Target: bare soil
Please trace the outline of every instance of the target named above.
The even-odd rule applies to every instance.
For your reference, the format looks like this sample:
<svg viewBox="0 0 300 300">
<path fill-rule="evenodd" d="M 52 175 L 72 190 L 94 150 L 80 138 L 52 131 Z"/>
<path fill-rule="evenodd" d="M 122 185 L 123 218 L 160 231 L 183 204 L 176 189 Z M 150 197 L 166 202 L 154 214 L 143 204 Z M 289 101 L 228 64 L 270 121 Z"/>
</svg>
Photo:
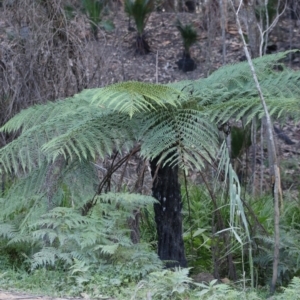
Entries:
<svg viewBox="0 0 300 300">
<path fill-rule="evenodd" d="M 40 299 L 47 300 L 70 300 L 87 299 L 85 298 L 56 298 L 48 297 L 40 295 L 31 295 L 20 292 L 16 292 L 2 291 L 0 289 L 0 300 L 23 300 L 27 299 L 28 300 L 36 300 Z"/>
</svg>

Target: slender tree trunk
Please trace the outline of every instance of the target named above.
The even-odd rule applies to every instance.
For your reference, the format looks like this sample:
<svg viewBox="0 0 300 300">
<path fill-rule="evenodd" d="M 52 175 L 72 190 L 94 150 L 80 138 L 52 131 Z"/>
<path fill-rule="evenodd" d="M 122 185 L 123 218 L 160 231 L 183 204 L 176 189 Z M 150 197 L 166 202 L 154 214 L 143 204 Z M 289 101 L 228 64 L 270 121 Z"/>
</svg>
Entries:
<svg viewBox="0 0 300 300">
<path fill-rule="evenodd" d="M 246 17 L 247 31 L 250 49 L 252 59 L 259 56 L 259 47 L 260 43 L 259 38 L 259 30 L 257 24 L 257 20 L 255 11 L 256 9 L 256 4 L 254 0 L 250 0 L 248 1 L 244 1 L 244 3 L 246 11 Z"/>
<path fill-rule="evenodd" d="M 263 189 L 264 165 L 264 138 L 265 118 L 264 116 L 261 120 L 260 138 L 260 157 L 261 161 L 260 166 L 260 196 L 264 195 L 263 194 Z"/>
<path fill-rule="evenodd" d="M 256 120 L 255 117 L 252 121 L 251 132 L 252 152 L 251 166 L 252 172 L 252 186 L 251 193 L 254 198 L 256 195 L 256 187 L 257 189 L 256 180 L 256 151 L 257 146 L 256 141 L 256 133 L 257 131 Z"/>
<path fill-rule="evenodd" d="M 235 13 L 236 17 L 236 22 L 238 27 L 238 31 L 242 41 L 244 50 L 256 87 L 259 96 L 264 110 L 266 121 L 266 129 L 269 145 L 270 143 L 269 155 L 272 157 L 273 163 L 270 167 L 271 167 L 272 180 L 274 196 L 274 240 L 273 263 L 273 272 L 271 284 L 270 289 L 271 294 L 274 294 L 277 281 L 278 273 L 279 258 L 280 238 L 279 226 L 280 222 L 280 200 L 282 203 L 282 192 L 281 187 L 280 172 L 277 155 L 276 147 L 273 132 L 273 127 L 270 116 L 268 108 L 266 104 L 264 96 L 256 74 L 248 48 L 243 34 L 241 25 L 238 13 L 235 9 L 232 0 L 231 3 Z"/>
<path fill-rule="evenodd" d="M 221 15 L 221 23 L 222 41 L 222 64 L 225 65 L 226 63 L 226 24 L 226 18 L 225 14 L 226 14 L 223 0 L 219 0 L 220 11 Z"/>
<path fill-rule="evenodd" d="M 170 268 L 176 266 L 186 267 L 187 263 L 185 255 L 183 238 L 182 233 L 182 216 L 181 212 L 182 208 L 182 204 L 180 186 L 178 179 L 178 166 L 172 167 L 167 165 L 163 166 L 156 166 L 159 158 L 157 157 L 150 162 L 151 169 L 151 173 L 153 180 L 152 194 L 159 202 L 154 205 L 155 216 L 158 238 L 158 254 L 161 260 L 166 261 L 166 266 Z"/>
<path fill-rule="evenodd" d="M 139 209 L 135 209 L 132 213 L 132 217 L 128 219 L 128 222 L 130 230 L 130 235 L 132 243 L 137 244 L 140 242 L 140 230 L 139 225 L 140 221 L 141 213 Z M 136 157 L 134 158 L 137 163 L 136 171 L 137 173 L 137 177 L 138 177 L 132 190 L 130 191 L 136 193 L 143 194 L 143 190 L 144 178 L 146 167 L 146 161 L 141 158 L 140 156 L 136 155 Z"/>
</svg>

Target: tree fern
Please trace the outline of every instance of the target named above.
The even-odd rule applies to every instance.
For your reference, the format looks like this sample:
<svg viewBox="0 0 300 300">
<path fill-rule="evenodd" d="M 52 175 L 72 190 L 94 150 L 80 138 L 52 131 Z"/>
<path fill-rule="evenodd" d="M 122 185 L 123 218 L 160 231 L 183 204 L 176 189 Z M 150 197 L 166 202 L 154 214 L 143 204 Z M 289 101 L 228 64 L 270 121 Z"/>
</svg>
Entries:
<svg viewBox="0 0 300 300">
<path fill-rule="evenodd" d="M 131 196 L 130 201 L 125 196 L 99 195 L 95 197 L 97 204 L 87 216 L 88 223 L 82 222 L 78 210 L 81 204 L 93 198 L 95 192 L 92 187 L 97 177 L 92 166 L 93 162 L 110 154 L 115 150 L 129 150 L 137 142 L 141 144 L 141 153 L 145 158 L 152 159 L 160 156 L 160 161 L 167 165 L 178 165 L 185 170 L 189 168 L 201 169 L 205 161 L 211 162 L 218 149 L 216 124 L 233 118 L 238 119 L 247 115 L 249 121 L 256 115 L 263 115 L 248 65 L 245 62 L 221 68 L 213 73 L 208 78 L 163 85 L 159 85 L 136 82 L 121 83 L 98 89 L 87 90 L 73 97 L 55 102 L 32 107 L 19 113 L 1 128 L 2 132 L 19 131 L 19 137 L 0 150 L 0 167 L 2 173 L 15 173 L 16 183 L 5 196 L 8 203 L 1 217 L 1 221 L 10 224 L 24 224 L 24 235 L 42 243 L 46 240 L 55 246 L 61 245 L 65 246 L 59 259 L 84 257 L 88 260 L 96 260 L 106 255 L 115 255 L 131 245 L 124 222 L 133 212 L 124 208 L 137 208 L 135 201 L 141 205 L 141 201 L 150 202 L 141 196 Z M 299 118 L 298 106 L 299 92 L 298 84 L 300 73 L 284 69 L 276 69 L 279 60 L 284 58 L 286 53 L 258 58 L 254 63 L 271 112 L 274 116 Z M 44 204 L 42 192 L 38 188 L 48 165 L 62 155 L 66 160 L 66 168 L 63 172 L 63 180 L 55 196 L 56 203 L 62 203 L 64 196 L 68 198 L 67 208 L 60 208 L 47 212 Z M 90 166 L 84 170 L 91 180 L 85 191 L 82 187 L 84 174 L 80 165 Z M 17 199 L 13 208 L 17 213 L 11 221 L 12 210 L 7 210 L 13 199 Z M 43 217 L 34 224 L 34 217 L 37 210 Z M 84 192 L 75 200 L 74 192 L 82 188 Z M 14 190 L 16 197 L 21 194 L 22 186 L 26 187 L 19 199 L 13 198 Z M 21 241 L 21 234 L 17 235 L 12 240 Z M 55 214 L 59 215 L 62 223 L 58 224 Z M 74 229 L 72 221 L 77 222 Z M 53 262 L 53 255 L 48 262 Z M 38 260 L 43 263 L 41 255 Z M 77 190 L 71 190 L 77 185 Z M 113 228 L 119 229 L 114 233 Z M 113 208 L 108 203 L 114 204 Z"/>
<path fill-rule="evenodd" d="M 153 10 L 154 8 L 153 1 L 151 0 L 126 0 L 124 3 L 125 11 L 129 16 L 134 18 L 136 24 L 137 30 L 139 35 L 143 35 L 148 16 Z"/>
<path fill-rule="evenodd" d="M 144 146 L 143 154 L 148 157 L 152 157 L 160 151 L 171 151 L 176 148 L 180 152 L 177 162 L 183 167 L 183 161 L 194 166 L 201 167 L 201 159 L 207 159 L 207 154 L 214 146 L 208 147 L 209 140 L 214 141 L 216 136 L 210 121 L 217 122 L 248 115 L 250 120 L 253 116 L 258 114 L 262 115 L 261 107 L 256 94 L 254 83 L 251 78 L 251 73 L 246 63 L 241 63 L 235 65 L 223 67 L 211 74 L 209 78 L 165 85 L 157 85 L 134 82 L 119 83 L 100 89 L 88 90 L 66 100 L 33 107 L 23 111 L 3 126 L 2 130 L 8 132 L 23 129 L 20 137 L 0 150 L 0 162 L 5 171 L 24 172 L 31 171 L 45 161 L 50 162 L 61 154 L 70 159 L 94 159 L 97 155 L 102 156 L 111 153 L 112 149 L 123 146 L 127 142 L 132 143 L 137 140 L 139 126 L 143 126 L 143 133 L 150 132 L 153 124 L 154 129 L 151 139 L 152 147 L 148 141 L 147 148 L 155 149 L 155 153 L 150 153 Z M 279 116 L 291 115 L 298 117 L 297 110 L 293 109 L 297 104 L 299 73 L 288 70 L 278 71 L 274 69 L 279 60 L 285 57 L 286 53 L 264 57 L 255 61 L 256 66 L 267 101 L 273 114 Z M 195 157 L 190 154 L 194 147 L 201 150 L 199 156 L 195 151 Z M 190 109 L 182 110 L 182 106 L 188 103 L 194 103 Z M 195 118 L 202 121 L 197 124 Z M 162 120 L 165 116 L 169 121 Z M 170 137 L 175 133 L 176 138 Z M 287 105 L 280 105 L 284 101 Z M 164 139 L 160 138 L 165 135 Z"/>
</svg>

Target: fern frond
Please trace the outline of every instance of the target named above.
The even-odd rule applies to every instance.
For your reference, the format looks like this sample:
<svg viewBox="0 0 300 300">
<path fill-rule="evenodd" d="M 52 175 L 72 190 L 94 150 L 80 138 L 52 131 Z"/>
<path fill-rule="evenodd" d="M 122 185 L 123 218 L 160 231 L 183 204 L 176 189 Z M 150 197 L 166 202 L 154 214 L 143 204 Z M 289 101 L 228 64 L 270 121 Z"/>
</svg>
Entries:
<svg viewBox="0 0 300 300">
<path fill-rule="evenodd" d="M 33 261 L 31 266 L 33 270 L 34 269 L 40 266 L 44 266 L 42 267 L 48 266 L 52 266 L 54 265 L 56 261 L 58 256 L 59 250 L 53 247 L 45 247 L 40 251 L 38 252 L 33 255 Z"/>
<path fill-rule="evenodd" d="M 108 192 L 110 193 L 101 194 L 96 196 L 95 199 L 98 203 L 109 203 L 110 207 L 112 205 L 113 207 L 117 206 L 122 208 L 123 210 L 130 211 L 130 212 L 140 207 L 145 207 L 158 201 L 153 197 L 144 195 L 128 193 L 118 193 Z M 99 208 L 95 207 L 96 210 L 100 208 L 101 210 L 102 208 L 101 204 L 100 204 Z"/>
<path fill-rule="evenodd" d="M 50 228 L 54 229 L 59 227 L 63 225 L 67 225 L 68 230 L 78 226 L 82 224 L 86 224 L 87 223 L 89 219 L 82 216 L 78 213 L 77 214 L 73 208 L 59 207 L 57 207 L 45 214 L 38 220 L 31 225 L 32 228 L 37 228 L 38 231 L 40 227 L 46 228 Z"/>
<path fill-rule="evenodd" d="M 119 244 L 117 243 L 109 245 L 101 245 L 96 248 L 99 249 L 100 249 L 102 254 L 109 255 L 114 255 L 117 250 L 119 246 Z"/>
<path fill-rule="evenodd" d="M 20 130 L 25 131 L 35 126 L 39 125 L 52 119 L 65 119 L 69 116 L 78 113 L 78 111 L 81 111 L 83 116 L 90 111 L 91 111 L 89 107 L 91 103 L 92 98 L 97 89 L 88 89 L 90 90 L 85 90 L 80 93 L 73 96 L 73 97 L 60 100 L 52 102 L 48 102 L 45 104 L 34 105 L 28 108 L 23 110 L 16 115 L 0 128 L 1 131 L 6 132 L 12 132 Z"/>
<path fill-rule="evenodd" d="M 185 97 L 185 95 L 176 89 L 166 85 L 155 84 L 129 81 L 130 82 L 124 82 L 111 85 L 96 91 L 93 97 L 93 104 L 101 107 L 110 108 L 115 111 L 127 114 L 131 117 L 136 113 L 145 111 L 156 110 L 160 108 L 166 108 L 166 105 L 176 106 L 180 105 L 179 97 Z"/>
<path fill-rule="evenodd" d="M 210 161 L 211 154 L 213 156 L 218 142 L 216 129 L 208 120 L 207 115 L 196 109 L 178 109 L 174 108 L 166 111 L 153 112 L 144 117 L 143 122 L 140 128 L 140 138 L 142 142 L 141 154 L 147 158 L 152 159 L 163 153 L 162 160 L 170 153 L 176 153 L 170 159 L 174 165 L 178 164 L 182 168 L 202 168 L 204 161 Z"/>
<path fill-rule="evenodd" d="M 17 231 L 18 231 L 15 225 L 14 224 L 2 223 L 0 225 L 0 237 L 7 239 L 11 239 L 16 236 Z"/>
<path fill-rule="evenodd" d="M 208 77 L 208 81 L 211 81 L 215 83 L 222 83 L 226 85 L 233 80 L 231 79 L 240 78 L 240 79 L 244 78 L 244 82 L 253 81 L 253 79 L 249 65 L 247 61 L 224 66 L 215 71 Z M 299 50 L 293 50 L 291 51 L 287 51 L 265 56 L 253 59 L 253 64 L 259 80 L 260 81 L 267 77 L 272 73 L 277 72 L 276 69 L 281 69 L 285 70 L 287 68 L 280 61 L 286 58 L 288 54 Z"/>
<path fill-rule="evenodd" d="M 184 84 L 187 88 L 186 92 L 190 94 L 190 98 L 197 100 L 198 104 L 204 107 L 211 105 L 217 105 L 225 102 L 232 101 L 233 107 L 245 99 L 254 99 L 258 98 L 256 87 L 248 64 L 247 62 L 237 63 L 238 64 L 228 65 L 220 68 L 214 72 L 207 78 L 201 79 L 194 81 L 186 81 L 179 83 L 184 90 Z M 299 98 L 299 85 L 300 73 L 286 68 L 279 61 L 287 56 L 290 52 L 289 51 L 271 55 L 269 55 L 253 60 L 262 90 L 266 98 L 272 100 L 277 98 L 286 99 Z M 170 85 L 176 87 L 178 83 Z"/>
<path fill-rule="evenodd" d="M 119 150 L 125 143 L 134 141 L 134 133 L 128 117 L 120 114 L 116 114 L 112 115 L 104 115 L 93 117 L 91 116 L 83 120 L 79 120 L 64 133 L 52 139 L 41 147 L 42 151 L 49 155 L 53 160 L 60 155 L 63 154 L 65 158 L 82 160 L 83 159 L 95 159 L 98 155 L 103 158 L 107 154 L 111 154 L 112 150 L 117 148 Z"/>
<path fill-rule="evenodd" d="M 284 290 L 283 294 L 282 295 L 278 295 L 278 300 L 292 299 L 299 300 L 300 298 L 299 292 L 300 284 L 300 278 L 298 277 L 294 277 L 291 281 L 287 288 L 283 288 Z"/>
<path fill-rule="evenodd" d="M 111 153 L 112 149 L 121 147 L 125 143 L 134 141 L 134 133 L 133 128 L 128 117 L 120 114 L 110 114 L 106 111 L 90 106 L 82 108 L 81 106 L 77 112 L 75 107 L 69 107 L 69 113 L 58 115 L 38 125 L 32 127 L 22 133 L 17 139 L 0 149 L 0 163 L 6 172 L 29 172 L 40 166 L 45 162 L 52 162 L 58 155 L 63 154 L 66 158 L 73 159 L 85 160 L 89 158 L 94 158 L 98 155 L 102 156 Z"/>
</svg>

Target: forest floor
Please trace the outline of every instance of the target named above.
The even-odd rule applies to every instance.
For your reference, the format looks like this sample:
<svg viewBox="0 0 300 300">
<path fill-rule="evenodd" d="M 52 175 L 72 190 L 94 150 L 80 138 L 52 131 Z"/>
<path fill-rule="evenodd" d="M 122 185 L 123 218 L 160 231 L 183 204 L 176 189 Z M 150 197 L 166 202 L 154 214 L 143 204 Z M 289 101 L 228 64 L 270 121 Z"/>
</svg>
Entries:
<svg viewBox="0 0 300 300">
<path fill-rule="evenodd" d="M 1 291 L 0 289 L 0 300 L 36 300 L 40 299 L 45 300 L 68 300 L 83 299 L 87 299 L 85 298 L 53 298 L 45 296 L 39 295 L 30 295 L 26 293 L 21 292 L 9 291 Z"/>
<path fill-rule="evenodd" d="M 208 27 L 205 21 L 198 14 L 180 13 L 154 13 L 150 16 L 146 28 L 146 38 L 151 48 L 151 52 L 143 56 L 136 54 L 133 46 L 136 32 L 128 30 L 128 19 L 122 12 L 116 12 L 114 19 L 116 29 L 111 33 L 99 32 L 99 51 L 105 46 L 105 66 L 106 70 L 102 84 L 104 85 L 121 81 L 136 80 L 147 82 L 155 82 L 164 83 L 202 78 L 206 76 L 224 64 L 223 43 L 219 21 L 217 17 L 215 26 Z M 174 25 L 178 17 L 183 24 L 192 23 L 199 33 L 199 42 L 191 48 L 191 55 L 198 64 L 195 71 L 184 73 L 179 70 L 176 62 L 181 58 L 183 49 L 181 38 L 179 32 Z M 270 43 L 277 45 L 277 51 L 283 51 L 292 48 L 300 48 L 300 28 L 296 26 L 290 27 L 290 20 L 283 20 L 270 37 Z M 227 27 L 225 44 L 226 48 L 225 64 L 234 63 L 245 59 L 241 43 L 235 25 L 229 21 Z M 295 143 L 291 145 L 280 143 L 281 156 L 290 161 L 297 161 L 300 153 L 299 149 L 300 135 L 300 125 L 291 122 L 282 125 L 281 130 Z M 0 300 L 16 299 L 49 300 L 60 299 L 39 295 L 35 296 L 13 291 L 0 291 Z M 288 168 L 284 178 L 289 177 L 293 185 L 296 171 L 299 176 L 299 163 L 297 168 Z M 295 69 L 300 67 L 300 58 L 294 55 L 290 62 Z M 59 298 L 63 300 L 72 298 Z M 84 35 L 89 34 L 84 31 Z"/>
</svg>

